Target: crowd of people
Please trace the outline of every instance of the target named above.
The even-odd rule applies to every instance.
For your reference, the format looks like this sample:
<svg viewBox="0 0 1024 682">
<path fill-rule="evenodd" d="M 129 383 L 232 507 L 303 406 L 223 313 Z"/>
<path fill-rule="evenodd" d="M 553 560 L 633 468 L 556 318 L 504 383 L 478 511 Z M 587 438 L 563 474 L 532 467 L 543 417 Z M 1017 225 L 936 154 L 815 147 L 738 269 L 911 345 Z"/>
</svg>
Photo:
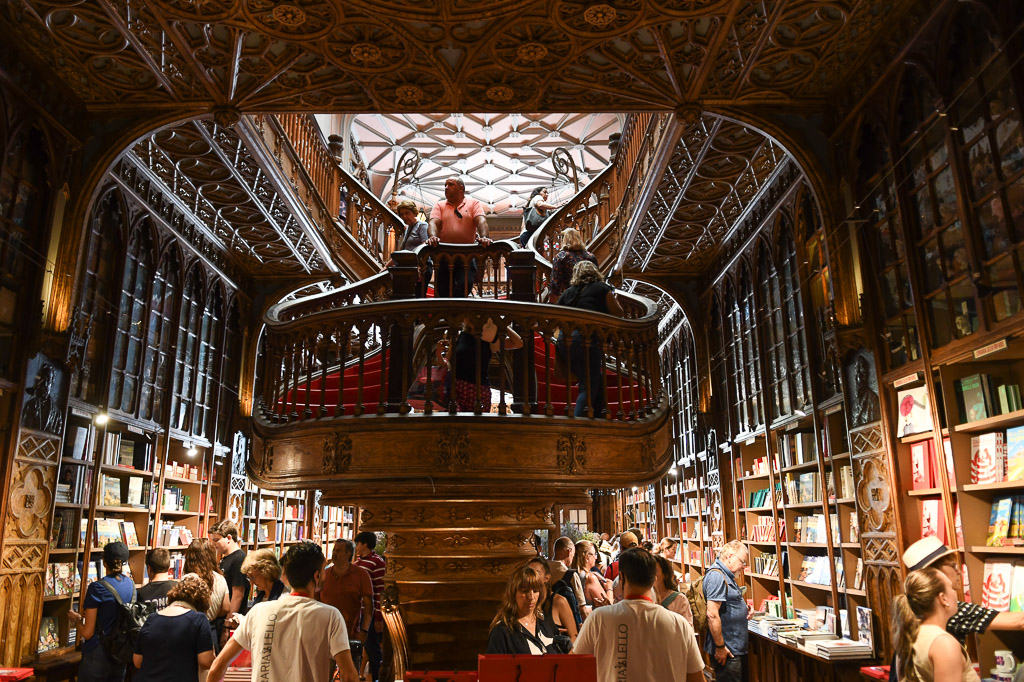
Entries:
<svg viewBox="0 0 1024 682">
<path fill-rule="evenodd" d="M 227 668 L 241 653 L 249 652 L 254 680 L 296 679 L 323 682 L 333 679 L 355 682 L 365 654 L 367 674 L 363 679 L 378 680 L 381 667 L 382 597 L 385 561 L 376 551 L 377 536 L 368 530 L 357 534 L 354 541 L 336 540 L 329 563 L 318 545 L 305 540 L 290 547 L 280 559 L 270 548 L 247 553 L 239 546 L 237 525 L 225 520 L 212 526 L 206 538 L 197 538 L 186 548 L 181 579 L 172 578 L 170 553 L 164 548 L 150 549 L 145 558 L 149 581 L 138 589 L 125 570 L 129 557 L 128 546 L 118 541 L 103 547 L 104 577 L 89 584 L 80 614 L 72 613 L 83 645 L 78 677 L 81 682 L 123 682 L 126 678 L 146 682 L 220 682 Z"/>
</svg>

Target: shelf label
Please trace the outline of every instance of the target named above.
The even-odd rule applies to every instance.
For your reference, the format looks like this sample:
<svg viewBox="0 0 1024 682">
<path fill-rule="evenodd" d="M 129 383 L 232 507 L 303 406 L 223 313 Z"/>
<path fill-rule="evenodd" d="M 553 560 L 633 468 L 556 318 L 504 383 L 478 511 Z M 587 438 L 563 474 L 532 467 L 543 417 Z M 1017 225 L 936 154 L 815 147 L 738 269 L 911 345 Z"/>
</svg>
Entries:
<svg viewBox="0 0 1024 682">
<path fill-rule="evenodd" d="M 973 358 L 978 359 L 993 354 L 1006 349 L 1008 346 L 1008 340 L 1005 338 L 977 349 L 973 353 Z"/>
<path fill-rule="evenodd" d="M 894 388 L 899 388 L 911 384 L 915 383 L 921 379 L 920 371 L 915 373 L 902 377 L 894 381 L 893 384 Z"/>
<path fill-rule="evenodd" d="M 138 427 L 129 424 L 125 426 L 129 432 L 135 433 L 141 435 L 145 435 L 144 430 Z"/>
<path fill-rule="evenodd" d="M 785 430 L 786 432 L 792 431 L 798 428 L 799 424 L 799 420 L 795 420 L 790 423 L 786 425 Z"/>
<path fill-rule="evenodd" d="M 87 412 L 78 408 L 72 407 L 71 410 L 72 415 L 89 419 L 92 416 Z"/>
</svg>

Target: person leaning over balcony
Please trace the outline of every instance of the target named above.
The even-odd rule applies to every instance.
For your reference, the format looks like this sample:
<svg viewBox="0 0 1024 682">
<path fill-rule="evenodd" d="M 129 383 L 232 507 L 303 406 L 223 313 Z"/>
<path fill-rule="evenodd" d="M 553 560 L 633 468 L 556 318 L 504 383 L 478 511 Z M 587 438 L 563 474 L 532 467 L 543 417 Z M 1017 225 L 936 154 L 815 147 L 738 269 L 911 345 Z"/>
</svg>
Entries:
<svg viewBox="0 0 1024 682">
<path fill-rule="evenodd" d="M 466 196 L 464 181 L 458 177 L 450 177 L 445 182 L 445 200 L 437 202 L 432 208 L 428 225 L 428 245 L 435 246 L 440 243 L 453 244 L 478 244 L 485 247 L 490 245 L 489 230 L 483 205 L 480 201 Z M 476 258 L 471 260 L 467 269 L 462 262 L 453 262 L 445 256 L 438 260 L 435 276 L 435 297 L 467 297 L 475 280 L 477 268 Z"/>
<path fill-rule="evenodd" d="M 579 390 L 576 402 L 574 416 L 579 417 L 586 416 L 588 399 L 593 410 L 593 417 L 600 418 L 604 416 L 606 404 L 605 393 L 602 387 L 602 376 L 604 363 L 603 350 L 600 338 L 596 333 L 590 335 L 589 349 L 579 329 L 572 331 L 572 342 L 570 352 L 570 367 L 578 379 Z M 595 264 L 587 260 L 575 264 L 570 288 L 561 295 L 557 302 L 560 305 L 609 314 L 623 318 L 624 312 L 614 295 L 614 288 L 607 284 Z"/>
<path fill-rule="evenodd" d="M 479 339 L 475 338 L 473 324 L 468 321 L 456 340 L 454 352 L 455 359 L 453 393 L 458 411 L 465 412 L 474 412 L 477 401 L 476 389 L 477 373 L 479 371 L 481 385 L 480 394 L 481 410 L 485 413 L 490 412 L 492 402 L 488 370 L 492 355 L 500 350 L 502 338 L 496 324 L 488 317 L 482 327 Z M 504 331 L 506 351 L 522 348 L 523 344 L 522 338 L 508 325 Z"/>
<path fill-rule="evenodd" d="M 549 291 L 549 302 L 556 302 L 561 295 L 568 287 L 576 264 L 584 260 L 592 262 L 596 266 L 598 262 L 596 257 L 586 249 L 581 235 L 575 228 L 566 228 L 561 235 L 562 249 L 553 259 Z"/>
<path fill-rule="evenodd" d="M 406 227 L 400 246 L 395 250 L 413 251 L 419 246 L 427 242 L 428 236 L 428 222 L 419 219 L 419 210 L 415 202 L 407 199 L 398 203 L 396 211 Z M 432 260 L 428 258 L 421 269 L 417 286 L 417 297 L 422 298 L 426 296 L 426 287 L 432 277 L 433 269 Z M 394 259 L 389 259 L 382 269 L 382 271 L 394 266 Z"/>
<path fill-rule="evenodd" d="M 532 226 L 527 224 L 528 213 L 531 208 L 537 213 L 541 223 L 548 217 L 548 212 L 559 207 L 553 204 L 548 203 L 548 189 L 545 187 L 538 187 L 533 190 L 529 200 L 524 210 L 524 217 L 522 229 L 519 238 L 520 245 L 525 248 L 528 240 L 540 225 L 540 223 L 536 223 Z"/>
</svg>

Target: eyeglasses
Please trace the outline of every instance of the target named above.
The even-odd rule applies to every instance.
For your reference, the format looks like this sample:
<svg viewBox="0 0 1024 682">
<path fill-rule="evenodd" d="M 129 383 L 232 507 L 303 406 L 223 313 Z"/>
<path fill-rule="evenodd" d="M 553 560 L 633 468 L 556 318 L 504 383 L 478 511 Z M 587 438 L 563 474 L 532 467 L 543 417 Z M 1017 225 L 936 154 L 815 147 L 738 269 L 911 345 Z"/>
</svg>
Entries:
<svg viewBox="0 0 1024 682">
<path fill-rule="evenodd" d="M 460 219 L 464 218 L 463 217 L 461 213 L 459 212 L 458 208 L 455 208 L 454 211 L 456 217 Z"/>
</svg>

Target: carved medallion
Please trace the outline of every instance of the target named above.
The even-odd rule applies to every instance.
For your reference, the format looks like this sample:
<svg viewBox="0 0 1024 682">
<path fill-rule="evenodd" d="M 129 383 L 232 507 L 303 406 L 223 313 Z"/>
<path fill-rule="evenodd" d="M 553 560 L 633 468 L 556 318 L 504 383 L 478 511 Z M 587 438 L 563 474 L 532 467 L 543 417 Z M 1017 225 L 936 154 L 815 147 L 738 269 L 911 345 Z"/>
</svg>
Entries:
<svg viewBox="0 0 1024 682">
<path fill-rule="evenodd" d="M 19 536 L 26 539 L 44 535 L 43 531 L 51 506 L 51 501 L 52 477 L 53 471 L 52 467 L 30 466 L 20 465 L 20 470 L 11 489 L 8 513 L 14 519 L 13 527 Z"/>
<path fill-rule="evenodd" d="M 325 437 L 323 448 L 323 472 L 332 476 L 349 471 L 352 460 L 352 440 L 350 436 L 333 433 Z"/>
<path fill-rule="evenodd" d="M 557 467 L 563 474 L 572 475 L 581 473 L 586 464 L 586 445 L 583 437 L 574 432 L 566 432 L 558 439 L 556 447 L 558 451 L 557 460 Z"/>
<path fill-rule="evenodd" d="M 857 497 L 858 505 L 868 522 L 868 531 L 881 531 L 886 529 L 886 517 L 891 507 L 891 500 L 890 491 L 882 462 L 877 457 L 867 457 L 860 462 L 860 469 L 861 473 L 857 488 Z"/>
<path fill-rule="evenodd" d="M 462 429 L 446 429 L 439 434 L 437 440 L 437 452 L 435 464 L 441 470 L 453 472 L 466 470 L 469 463 L 469 432 Z"/>
</svg>

